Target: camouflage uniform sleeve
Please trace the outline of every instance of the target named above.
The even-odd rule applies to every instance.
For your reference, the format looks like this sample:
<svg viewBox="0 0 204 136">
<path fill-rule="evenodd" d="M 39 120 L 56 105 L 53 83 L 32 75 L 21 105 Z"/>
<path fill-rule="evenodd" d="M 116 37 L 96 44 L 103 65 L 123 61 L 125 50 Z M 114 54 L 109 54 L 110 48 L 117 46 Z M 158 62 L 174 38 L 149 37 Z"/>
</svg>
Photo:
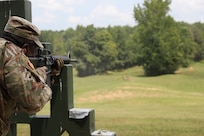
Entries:
<svg viewBox="0 0 204 136">
<path fill-rule="evenodd" d="M 5 52 L 5 66 L 4 64 L 5 85 L 9 95 L 11 98 L 16 100 L 17 104 L 16 106 L 21 110 L 25 111 L 29 113 L 35 113 L 43 108 L 46 103 L 50 100 L 52 94 L 51 91 L 50 87 L 45 83 L 45 77 L 44 80 L 42 76 L 40 76 L 39 71 L 30 66 L 30 62 L 26 56 L 20 51 L 19 52 L 14 48 L 18 48 L 19 47 L 12 46 L 8 46 L 8 47 Z M 42 69 L 41 71 L 41 75 L 45 75 L 45 73 L 42 73 Z"/>
</svg>

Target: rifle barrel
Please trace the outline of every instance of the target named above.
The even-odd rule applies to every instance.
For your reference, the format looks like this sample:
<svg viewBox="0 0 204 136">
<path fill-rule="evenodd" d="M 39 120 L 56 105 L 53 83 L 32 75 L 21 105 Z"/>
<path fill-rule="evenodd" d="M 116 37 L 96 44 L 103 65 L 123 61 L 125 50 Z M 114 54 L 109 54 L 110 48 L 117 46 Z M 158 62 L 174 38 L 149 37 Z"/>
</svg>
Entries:
<svg viewBox="0 0 204 136">
<path fill-rule="evenodd" d="M 58 59 L 62 59 L 64 62 L 64 64 L 70 64 L 72 62 L 77 62 L 77 61 L 76 59 L 72 59 L 68 56 L 41 56 L 39 57 L 29 57 L 29 59 L 33 64 L 34 66 L 39 67 L 45 66 L 49 66 L 53 65 L 57 58 Z"/>
</svg>

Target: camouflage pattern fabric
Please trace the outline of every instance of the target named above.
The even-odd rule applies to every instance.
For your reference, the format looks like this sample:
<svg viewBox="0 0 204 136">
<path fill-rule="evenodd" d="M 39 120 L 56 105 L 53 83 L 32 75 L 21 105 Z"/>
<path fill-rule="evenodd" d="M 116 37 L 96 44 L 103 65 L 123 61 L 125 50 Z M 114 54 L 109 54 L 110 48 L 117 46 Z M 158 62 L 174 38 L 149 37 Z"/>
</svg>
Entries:
<svg viewBox="0 0 204 136">
<path fill-rule="evenodd" d="M 35 69 L 32 64 L 29 60 L 24 54 L 21 48 L 6 40 L 0 37 L 0 136 L 5 136 L 9 129 L 9 118 L 13 112 L 24 111 L 30 114 L 36 113 L 42 109 L 46 103 L 50 100 L 52 93 L 50 87 L 45 83 L 46 79 L 46 68 L 44 67 L 39 68 Z"/>
<path fill-rule="evenodd" d="M 22 37 L 26 39 L 28 39 L 35 42 L 37 46 L 40 46 L 38 47 L 43 48 L 43 46 L 39 40 L 40 32 L 40 31 L 37 27 L 27 20 L 23 18 L 16 16 L 11 16 L 8 21 L 4 29 L 4 32 L 6 32 Z"/>
</svg>

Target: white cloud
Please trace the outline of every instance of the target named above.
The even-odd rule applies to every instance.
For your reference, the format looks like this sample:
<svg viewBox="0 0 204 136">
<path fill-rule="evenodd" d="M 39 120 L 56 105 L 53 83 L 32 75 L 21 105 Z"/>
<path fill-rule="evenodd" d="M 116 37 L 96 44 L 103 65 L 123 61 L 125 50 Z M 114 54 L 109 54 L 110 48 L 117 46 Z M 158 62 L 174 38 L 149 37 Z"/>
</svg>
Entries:
<svg viewBox="0 0 204 136">
<path fill-rule="evenodd" d="M 69 16 L 67 20 L 68 22 L 73 23 L 78 23 L 82 21 L 83 20 L 79 17 L 75 16 Z"/>
<path fill-rule="evenodd" d="M 71 14 L 73 13 L 74 9 L 72 5 L 74 2 L 74 0 L 58 0 L 60 1 L 52 0 L 43 1 L 39 0 L 34 0 L 32 1 L 33 13 L 33 22 L 36 24 L 41 24 L 39 25 L 38 25 L 40 29 L 51 29 L 55 27 L 57 27 L 61 29 L 63 29 L 62 22 L 65 22 L 66 15 Z"/>
<path fill-rule="evenodd" d="M 189 1 L 183 0 L 173 0 L 170 6 L 171 10 L 170 14 L 174 17 L 175 20 L 188 22 L 189 23 L 193 23 L 198 21 L 202 21 L 203 23 L 204 19 L 204 14 L 203 16 L 204 10 L 204 1 L 202 0 L 187 0 Z"/>
<path fill-rule="evenodd" d="M 119 12 L 117 8 L 115 6 L 111 5 L 100 5 L 96 6 L 92 11 L 92 14 L 95 14 L 101 16 L 114 16 L 119 14 Z"/>
<path fill-rule="evenodd" d="M 44 1 L 40 0 L 31 0 L 32 2 L 33 18 L 33 22 L 42 29 L 65 29 L 69 27 L 74 27 L 78 25 L 78 24 L 86 26 L 87 25 L 94 24 L 94 26 L 105 27 L 109 25 L 113 26 L 116 25 L 136 25 L 135 21 L 133 17 L 133 7 L 139 3 L 141 4 L 144 2 L 141 0 L 128 1 L 120 0 L 89 0 L 48 0 Z M 199 21 L 204 22 L 204 0 L 172 0 L 170 7 L 171 9 L 170 14 L 177 22 L 182 20 L 186 22 L 191 23 Z"/>
<path fill-rule="evenodd" d="M 117 7 L 113 5 L 108 4 L 106 5 L 99 5 L 97 6 L 92 10 L 90 12 L 86 17 L 77 17 L 79 22 L 78 23 L 78 24 L 82 23 L 86 25 L 93 24 L 97 26 L 106 26 L 114 24 L 115 25 L 125 25 L 130 24 L 134 21 L 133 20 L 132 14 L 128 13 L 124 13 L 120 11 Z"/>
<path fill-rule="evenodd" d="M 34 22 L 41 23 L 50 23 L 51 19 L 53 22 L 56 18 L 56 16 L 55 15 L 50 13 L 51 12 L 42 12 L 44 13 L 40 15 L 42 16 L 34 16 L 34 19 L 32 19 L 36 21 Z"/>
<path fill-rule="evenodd" d="M 130 23 L 135 22 L 132 20 L 134 20 L 132 16 L 131 15 L 133 14 L 125 13 L 121 12 L 117 7 L 113 5 L 108 4 L 106 5 L 98 5 L 91 10 L 84 16 L 72 16 L 74 15 L 68 16 L 67 23 L 71 24 L 76 26 L 78 24 L 87 26 L 86 25 L 94 24 L 94 26 L 103 26 L 103 27 L 114 24 L 117 25 L 132 24 Z"/>
</svg>

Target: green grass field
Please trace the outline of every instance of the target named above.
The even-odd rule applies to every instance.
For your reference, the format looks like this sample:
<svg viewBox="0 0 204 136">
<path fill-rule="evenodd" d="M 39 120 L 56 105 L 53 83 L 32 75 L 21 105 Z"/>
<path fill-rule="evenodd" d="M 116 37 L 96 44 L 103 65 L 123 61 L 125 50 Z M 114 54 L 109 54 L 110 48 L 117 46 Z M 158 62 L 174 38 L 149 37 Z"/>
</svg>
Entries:
<svg viewBox="0 0 204 136">
<path fill-rule="evenodd" d="M 197 63 L 188 68 L 178 70 L 176 74 L 151 77 L 144 77 L 142 67 L 134 67 L 127 70 L 115 72 L 110 72 L 105 75 L 92 76 L 83 78 L 74 77 L 74 102 L 76 108 L 93 108 L 95 111 L 95 119 L 96 129 L 103 129 L 117 132 L 117 136 L 204 136 L 204 63 Z M 46 106 L 41 113 L 46 113 L 48 109 Z M 25 130 L 24 126 L 20 126 L 22 132 Z"/>
</svg>

